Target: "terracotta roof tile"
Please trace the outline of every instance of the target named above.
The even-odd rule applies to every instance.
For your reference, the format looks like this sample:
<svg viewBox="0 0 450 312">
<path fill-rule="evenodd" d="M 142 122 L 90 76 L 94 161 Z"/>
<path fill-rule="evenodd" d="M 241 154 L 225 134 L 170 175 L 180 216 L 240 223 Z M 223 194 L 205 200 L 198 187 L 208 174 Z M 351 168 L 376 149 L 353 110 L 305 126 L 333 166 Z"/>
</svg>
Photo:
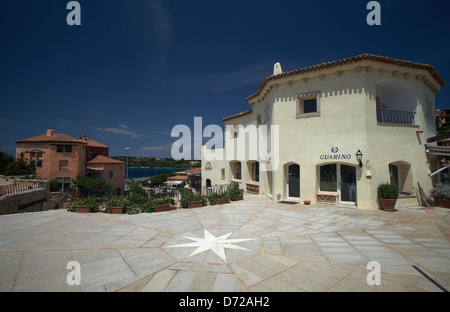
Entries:
<svg viewBox="0 0 450 312">
<path fill-rule="evenodd" d="M 124 164 L 124 162 L 114 159 L 101 155 L 97 155 L 94 159 L 86 163 L 87 165 L 90 164 Z"/>
<path fill-rule="evenodd" d="M 176 176 L 168 177 L 167 180 L 186 180 L 187 178 L 187 176 L 183 175 L 180 175 Z"/>
<path fill-rule="evenodd" d="M 366 60 L 376 61 L 382 63 L 397 65 L 412 68 L 425 70 L 429 72 L 431 76 L 435 79 L 438 84 L 442 87 L 446 85 L 446 83 L 434 67 L 430 65 L 408 61 L 400 60 L 387 57 L 370 54 L 364 54 L 341 60 L 324 63 L 317 65 L 307 67 L 275 75 L 270 76 L 265 79 L 260 87 L 257 92 L 247 97 L 246 100 L 248 101 L 259 95 L 269 81 L 275 80 L 301 74 L 344 65 L 358 62 Z"/>
<path fill-rule="evenodd" d="M 254 111 L 250 110 L 248 110 L 231 116 L 226 117 L 222 119 L 223 122 L 233 119 L 248 115 L 252 113 Z"/>
<path fill-rule="evenodd" d="M 49 137 L 46 133 L 41 135 L 21 140 L 16 141 L 16 143 L 35 142 L 53 142 L 68 143 L 72 143 L 85 144 L 84 142 L 64 134 L 55 133 Z"/>
<path fill-rule="evenodd" d="M 109 147 L 105 145 L 94 140 L 87 140 L 87 144 L 88 146 L 97 147 L 107 148 Z"/>
<path fill-rule="evenodd" d="M 182 171 L 176 173 L 178 174 L 183 174 L 191 172 L 196 172 L 201 171 L 201 168 L 195 168 L 186 170 Z"/>
</svg>

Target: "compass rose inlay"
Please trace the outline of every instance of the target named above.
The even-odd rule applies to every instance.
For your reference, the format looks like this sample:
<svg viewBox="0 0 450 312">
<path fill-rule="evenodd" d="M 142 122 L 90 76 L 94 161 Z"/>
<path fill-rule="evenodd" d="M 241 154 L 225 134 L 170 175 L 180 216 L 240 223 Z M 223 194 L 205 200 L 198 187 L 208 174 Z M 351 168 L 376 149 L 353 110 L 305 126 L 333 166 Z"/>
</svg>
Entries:
<svg viewBox="0 0 450 312">
<path fill-rule="evenodd" d="M 175 245 L 167 246 L 168 247 L 199 247 L 191 253 L 188 257 L 195 255 L 207 250 L 211 250 L 218 256 L 226 263 L 227 263 L 225 252 L 225 248 L 231 249 L 244 250 L 250 250 L 236 245 L 234 244 L 236 243 L 253 240 L 257 238 L 239 239 L 227 239 L 232 234 L 231 232 L 222 236 L 216 237 L 205 229 L 204 230 L 204 237 L 202 238 L 183 236 L 183 237 L 193 241 L 194 242 Z"/>
</svg>

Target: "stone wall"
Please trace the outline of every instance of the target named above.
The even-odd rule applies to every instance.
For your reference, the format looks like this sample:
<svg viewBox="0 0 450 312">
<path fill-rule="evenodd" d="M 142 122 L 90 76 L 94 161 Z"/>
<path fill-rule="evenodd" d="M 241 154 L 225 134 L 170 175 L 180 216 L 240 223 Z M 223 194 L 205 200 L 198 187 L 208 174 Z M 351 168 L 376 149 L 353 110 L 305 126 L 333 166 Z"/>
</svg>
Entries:
<svg viewBox="0 0 450 312">
<path fill-rule="evenodd" d="M 46 187 L 42 189 L 34 189 L 13 194 L 4 196 L 0 196 L 0 215 L 17 213 L 24 212 L 44 211 L 49 209 L 47 199 L 49 195 L 49 185 L 48 181 L 39 181 L 46 184 Z M 20 183 L 20 181 L 16 180 L 16 183 Z"/>
</svg>

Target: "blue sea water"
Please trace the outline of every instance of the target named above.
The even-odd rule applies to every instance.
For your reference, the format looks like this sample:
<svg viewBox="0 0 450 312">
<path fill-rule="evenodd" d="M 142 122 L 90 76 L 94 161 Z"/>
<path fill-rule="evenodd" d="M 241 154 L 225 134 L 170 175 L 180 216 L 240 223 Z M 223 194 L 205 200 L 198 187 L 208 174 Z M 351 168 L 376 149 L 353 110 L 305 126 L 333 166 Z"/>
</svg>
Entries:
<svg viewBox="0 0 450 312">
<path fill-rule="evenodd" d="M 129 178 L 139 178 L 155 176 L 156 175 L 166 173 L 172 173 L 186 170 L 187 169 L 179 168 L 129 168 Z"/>
</svg>

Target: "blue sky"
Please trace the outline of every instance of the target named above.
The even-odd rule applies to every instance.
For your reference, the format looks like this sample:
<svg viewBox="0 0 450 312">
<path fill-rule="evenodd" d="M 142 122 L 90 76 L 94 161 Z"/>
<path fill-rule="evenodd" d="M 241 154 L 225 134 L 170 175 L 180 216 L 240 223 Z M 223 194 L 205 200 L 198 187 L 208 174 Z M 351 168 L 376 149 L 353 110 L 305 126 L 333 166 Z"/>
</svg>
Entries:
<svg viewBox="0 0 450 312">
<path fill-rule="evenodd" d="M 366 22 L 368 1 L 357 0 L 334 1 L 196 0 L 191 1 L 173 0 L 81 0 L 81 26 L 69 26 L 66 22 L 68 0 L 27 1 L 1 0 L 0 5 L 0 150 L 15 155 L 15 141 L 42 134 L 51 126 L 57 131 L 77 138 L 84 135 L 110 146 L 110 156 L 126 155 L 125 147 L 130 147 L 130 156 L 170 157 L 170 144 L 177 140 L 169 135 L 174 125 L 183 124 L 193 127 L 194 116 L 203 117 L 203 126 L 210 124 L 222 125 L 222 118 L 252 108 L 244 99 L 256 91 L 264 79 L 273 73 L 273 63 L 280 62 L 284 72 L 365 53 L 369 53 L 434 65 L 445 81 L 450 82 L 450 6 L 447 1 L 395 0 L 381 2 L 381 26 L 369 26 Z M 445 86 L 436 97 L 437 108 L 450 108 L 450 86 Z"/>
</svg>

